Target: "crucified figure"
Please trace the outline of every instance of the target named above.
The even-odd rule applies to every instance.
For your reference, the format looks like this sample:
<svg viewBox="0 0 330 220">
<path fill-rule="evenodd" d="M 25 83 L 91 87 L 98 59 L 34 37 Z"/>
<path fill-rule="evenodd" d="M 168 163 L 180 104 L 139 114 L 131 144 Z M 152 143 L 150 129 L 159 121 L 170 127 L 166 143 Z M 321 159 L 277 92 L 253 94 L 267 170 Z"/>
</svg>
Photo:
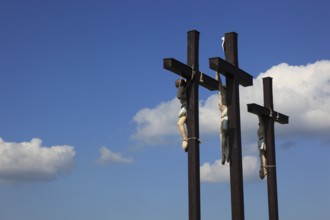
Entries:
<svg viewBox="0 0 330 220">
<path fill-rule="evenodd" d="M 219 72 L 216 72 L 216 80 L 219 81 L 219 96 L 218 100 L 219 110 L 221 111 L 220 136 L 221 143 L 222 159 L 222 164 L 224 165 L 226 161 L 228 162 L 230 161 L 229 154 L 229 150 L 228 131 L 228 111 L 226 97 L 226 90 L 224 86 L 222 84 L 220 74 Z"/>
<path fill-rule="evenodd" d="M 262 117 L 258 115 L 259 123 L 259 127 L 257 131 L 258 137 L 259 138 L 258 142 L 258 146 L 260 159 L 260 166 L 259 175 L 262 180 L 267 174 L 266 157 L 266 150 L 265 137 L 265 133 L 264 122 Z"/>
<path fill-rule="evenodd" d="M 182 149 L 187 152 L 188 142 L 187 134 L 185 126 L 187 115 L 187 84 L 185 80 L 183 79 L 179 79 L 175 81 L 175 85 L 178 89 L 177 93 L 177 97 L 179 100 L 181 104 L 181 108 L 178 115 L 179 119 L 177 124 L 180 131 L 180 133 L 182 137 Z"/>
</svg>

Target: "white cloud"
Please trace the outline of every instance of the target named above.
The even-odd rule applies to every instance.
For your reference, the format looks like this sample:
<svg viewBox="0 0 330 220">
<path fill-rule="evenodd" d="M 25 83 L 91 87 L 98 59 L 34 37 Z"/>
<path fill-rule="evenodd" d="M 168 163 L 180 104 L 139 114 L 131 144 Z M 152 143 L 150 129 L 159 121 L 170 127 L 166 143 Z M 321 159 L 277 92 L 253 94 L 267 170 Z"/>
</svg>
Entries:
<svg viewBox="0 0 330 220">
<path fill-rule="evenodd" d="M 110 163 L 126 163 L 128 164 L 133 163 L 133 158 L 130 157 L 130 158 L 122 156 L 120 153 L 117 153 L 113 152 L 109 149 L 105 147 L 101 147 L 99 150 L 100 154 L 99 159 L 96 161 L 100 164 L 104 165 Z"/>
<path fill-rule="evenodd" d="M 75 154 L 74 147 L 65 145 L 60 146 L 44 147 L 42 145 L 42 141 L 36 137 L 29 142 L 23 142 L 19 143 L 11 142 L 5 142 L 0 137 L 0 182 L 17 182 L 40 181 L 48 181 L 53 179 L 62 174 L 66 174 L 71 171 Z"/>
<path fill-rule="evenodd" d="M 133 139 L 142 141 L 151 144 L 159 143 L 163 142 L 165 136 L 177 134 L 177 126 L 176 128 L 178 110 L 181 106 L 176 98 L 168 102 L 164 102 L 160 104 L 154 108 L 146 108 L 141 110 L 135 115 L 133 120 L 137 123 L 137 127 L 136 132 L 132 137 Z"/>
<path fill-rule="evenodd" d="M 243 88 L 243 92 L 241 97 L 242 117 L 242 124 L 244 123 L 243 131 L 248 133 L 252 125 L 257 126 L 257 120 L 255 115 L 252 119 L 251 114 L 247 113 L 245 103 L 256 103 L 262 105 L 263 103 L 262 90 L 263 92 L 262 77 L 273 77 L 273 84 L 274 106 L 275 110 L 280 112 L 289 116 L 289 125 L 277 125 L 275 133 L 281 136 L 299 136 L 310 137 L 327 138 L 330 131 L 330 114 L 328 113 L 330 108 L 330 61 L 319 61 L 314 63 L 303 66 L 293 66 L 283 63 L 273 67 L 264 73 L 261 73 L 254 81 L 254 87 Z"/>
<path fill-rule="evenodd" d="M 225 165 L 223 165 L 221 164 L 221 160 L 218 160 L 211 164 L 209 162 L 205 162 L 204 164 L 200 166 L 200 178 L 202 182 L 211 182 L 209 183 L 216 182 L 225 182 L 229 181 L 230 176 L 229 173 L 229 166 L 227 162 Z"/>
<path fill-rule="evenodd" d="M 218 160 L 211 164 L 209 162 L 205 162 L 204 164 L 200 166 L 200 177 L 202 182 L 212 183 L 221 182 L 228 182 L 230 178 L 229 167 L 228 162 L 224 165 L 221 164 L 221 160 Z M 252 156 L 244 156 L 242 161 L 243 165 L 243 176 L 244 180 L 249 180 L 247 181 L 256 180 L 258 177 L 259 169 L 259 165 L 256 157 Z"/>
<path fill-rule="evenodd" d="M 274 109 L 277 111 L 289 116 L 289 125 L 276 125 L 276 132 L 277 137 L 290 136 L 292 137 L 302 135 L 306 137 L 315 137 L 315 136 L 327 138 L 330 131 L 330 114 L 328 113 L 330 108 L 330 60 L 326 60 L 300 66 L 293 66 L 283 63 L 273 67 L 258 76 L 253 82 L 253 86 L 247 87 L 240 87 L 240 103 L 241 113 L 242 139 L 246 138 L 248 142 L 255 141 L 257 136 L 256 133 L 258 121 L 256 116 L 247 112 L 247 103 L 255 103 L 263 105 L 263 91 L 262 78 L 269 76 L 273 78 Z M 167 137 L 175 135 L 180 136 L 176 126 L 177 120 L 177 114 L 179 110 L 179 102 L 175 97 L 173 100 L 162 103 L 154 108 L 146 108 L 141 110 L 135 115 L 134 120 L 138 126 L 132 138 L 143 141 L 147 144 L 158 144 L 163 142 Z M 217 94 L 213 94 L 200 104 L 200 132 L 206 134 L 218 134 L 219 128 L 220 113 L 218 109 L 217 98 Z"/>
<path fill-rule="evenodd" d="M 136 133 L 132 137 L 133 139 L 145 142 L 147 144 L 158 144 L 163 143 L 168 136 L 175 135 L 179 136 L 178 128 L 177 127 L 178 113 L 180 109 L 179 99 L 175 98 L 170 101 L 164 102 L 160 104 L 154 108 L 146 108 L 141 110 L 135 115 L 133 120 L 136 122 L 137 126 Z M 213 95 L 208 98 L 205 102 L 199 104 L 200 118 L 200 129 L 201 133 L 215 133 L 219 131 L 218 124 L 214 121 L 220 121 L 220 113 L 218 109 L 217 105 L 218 100 L 217 95 Z M 217 107 L 214 109 L 215 105 Z"/>
<path fill-rule="evenodd" d="M 247 112 L 247 104 L 252 103 L 263 105 L 263 89 L 262 78 L 267 77 L 273 77 L 274 110 L 289 116 L 289 125 L 284 125 L 276 124 L 275 130 L 276 138 L 295 138 L 301 136 L 315 138 L 327 139 L 330 132 L 330 60 L 325 60 L 310 64 L 298 66 L 291 66 L 285 63 L 280 64 L 271 68 L 263 73 L 259 74 L 257 78 L 253 80 L 253 86 L 247 87 L 240 87 L 240 102 L 242 139 L 245 154 L 258 155 L 257 144 L 257 134 L 258 120 L 256 115 Z M 141 110 L 135 115 L 134 120 L 137 124 L 136 132 L 133 136 L 134 139 L 142 141 L 146 144 L 159 144 L 165 141 L 171 136 L 177 135 L 180 140 L 177 124 L 177 116 L 179 109 L 179 101 L 175 98 L 170 101 L 162 103 L 154 108 L 146 108 Z M 219 129 L 220 113 L 218 107 L 218 94 L 214 93 L 207 98 L 205 102 L 201 101 L 199 106 L 200 114 L 200 130 L 201 134 L 210 134 L 215 135 L 218 139 Z M 224 182 L 229 181 L 229 169 L 228 165 L 223 166 L 219 160 L 213 163 L 205 162 L 200 168 L 201 180 L 204 182 Z M 243 156 L 243 171 L 245 180 L 254 180 L 259 178 L 258 176 L 260 163 L 257 156 Z"/>
</svg>

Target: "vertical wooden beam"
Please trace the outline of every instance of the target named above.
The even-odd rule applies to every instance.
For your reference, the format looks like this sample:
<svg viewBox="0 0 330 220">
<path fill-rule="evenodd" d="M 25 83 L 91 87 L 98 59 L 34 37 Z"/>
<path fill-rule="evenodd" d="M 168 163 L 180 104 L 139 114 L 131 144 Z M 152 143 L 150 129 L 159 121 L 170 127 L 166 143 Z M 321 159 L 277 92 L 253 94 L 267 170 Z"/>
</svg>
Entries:
<svg viewBox="0 0 330 220">
<path fill-rule="evenodd" d="M 188 89 L 187 112 L 187 122 L 188 138 L 190 138 L 188 141 L 188 182 L 189 187 L 188 188 L 189 220 L 200 220 L 201 213 L 200 212 L 200 172 L 199 149 L 199 104 L 198 102 L 199 98 L 198 93 L 199 81 L 198 83 L 199 75 L 199 61 L 199 32 L 194 30 L 188 32 L 188 39 L 187 64 L 193 68 L 193 73 L 192 81 Z"/>
<path fill-rule="evenodd" d="M 239 97 L 239 86 L 238 77 L 226 76 L 227 94 L 228 113 L 229 123 L 229 135 L 230 157 L 230 168 L 231 190 L 231 196 L 232 218 L 234 220 L 244 220 L 244 201 L 243 182 L 242 161 L 241 138 L 240 112 Z M 236 67 L 238 67 L 238 59 L 237 38 L 237 34 L 233 32 L 225 34 L 225 57 L 228 62 L 232 64 Z"/>
<path fill-rule="evenodd" d="M 266 147 L 267 169 L 267 175 L 268 195 L 269 217 L 270 220 L 279 220 L 278 211 L 278 205 L 277 188 L 276 165 L 275 143 L 274 118 L 265 118 L 265 133 Z M 273 97 L 272 78 L 268 77 L 267 78 L 263 78 L 264 104 L 265 107 L 273 110 Z M 273 117 L 277 117 L 274 114 Z"/>
</svg>

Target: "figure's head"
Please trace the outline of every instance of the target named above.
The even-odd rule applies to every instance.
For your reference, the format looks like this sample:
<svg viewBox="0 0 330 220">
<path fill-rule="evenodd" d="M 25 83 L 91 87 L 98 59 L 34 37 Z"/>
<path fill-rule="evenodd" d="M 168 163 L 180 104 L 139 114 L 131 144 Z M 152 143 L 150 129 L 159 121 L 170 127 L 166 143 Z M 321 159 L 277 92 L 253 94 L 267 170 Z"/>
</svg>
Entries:
<svg viewBox="0 0 330 220">
<path fill-rule="evenodd" d="M 185 86 L 185 80 L 183 79 L 177 79 L 175 82 L 175 86 L 178 88 L 180 86 Z"/>
</svg>

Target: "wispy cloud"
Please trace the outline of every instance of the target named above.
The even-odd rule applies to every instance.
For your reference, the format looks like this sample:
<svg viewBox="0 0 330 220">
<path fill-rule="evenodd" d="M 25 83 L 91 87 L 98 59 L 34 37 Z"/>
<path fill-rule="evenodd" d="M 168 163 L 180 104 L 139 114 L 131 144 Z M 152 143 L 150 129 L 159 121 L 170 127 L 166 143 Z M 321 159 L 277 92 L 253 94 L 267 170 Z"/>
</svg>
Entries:
<svg viewBox="0 0 330 220">
<path fill-rule="evenodd" d="M 123 154 L 113 152 L 109 149 L 108 148 L 103 146 L 99 150 L 100 155 L 97 161 L 99 164 L 104 165 L 111 163 L 124 163 L 129 164 L 133 163 L 133 158 L 129 157 L 125 157 L 121 155 Z"/>
<path fill-rule="evenodd" d="M 227 162 L 225 165 L 221 165 L 221 160 L 217 160 L 212 164 L 208 163 L 210 162 L 205 162 L 204 164 L 200 166 L 200 177 L 202 182 L 211 183 L 224 182 L 228 182 L 230 178 L 229 170 L 229 166 Z M 258 163 L 257 158 L 253 156 L 244 156 L 243 159 L 243 171 L 244 179 L 250 181 L 258 179 L 259 166 Z"/>
<path fill-rule="evenodd" d="M 72 170 L 74 160 L 75 152 L 73 147 L 67 145 L 47 147 L 42 146 L 42 141 L 36 137 L 29 142 L 23 142 L 19 143 L 11 142 L 5 142 L 0 137 L 0 182 L 26 182 L 47 181 L 55 179 L 58 175 L 67 174 Z"/>
</svg>

